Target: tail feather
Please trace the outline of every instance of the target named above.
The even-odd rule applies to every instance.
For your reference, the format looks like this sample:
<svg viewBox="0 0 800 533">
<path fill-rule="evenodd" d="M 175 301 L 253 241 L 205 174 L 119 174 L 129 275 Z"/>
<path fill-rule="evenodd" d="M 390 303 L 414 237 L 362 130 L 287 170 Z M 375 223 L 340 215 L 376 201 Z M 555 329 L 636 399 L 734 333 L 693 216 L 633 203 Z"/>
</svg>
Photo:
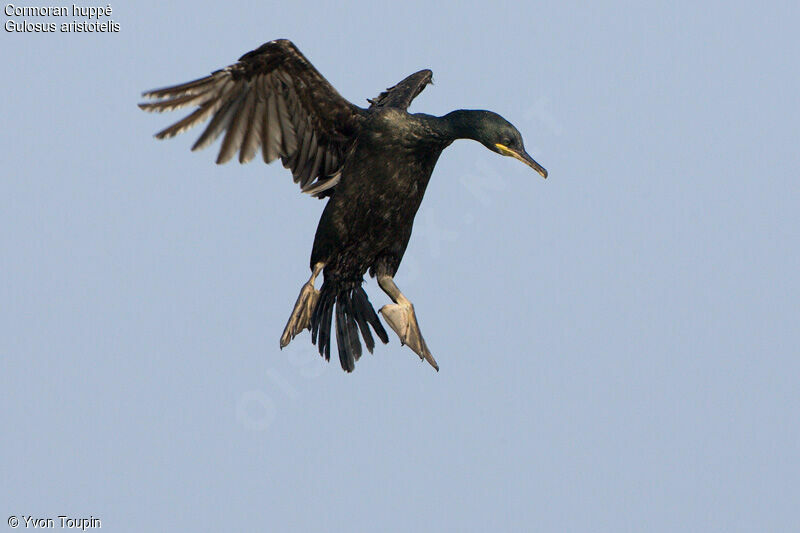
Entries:
<svg viewBox="0 0 800 533">
<path fill-rule="evenodd" d="M 383 327 L 377 314 L 368 299 L 366 294 L 362 289 L 359 296 L 356 301 L 360 308 L 360 312 L 359 315 L 364 317 L 369 323 L 375 331 L 381 341 L 386 344 L 390 341 L 387 332 Z"/>
<path fill-rule="evenodd" d="M 372 354 L 375 344 L 367 320 L 362 312 L 362 308 L 358 300 L 354 299 L 348 300 L 349 310 L 350 314 L 354 317 L 362 336 L 363 337 L 368 351 Z"/>
<path fill-rule="evenodd" d="M 356 361 L 359 359 L 362 353 L 357 322 L 353 312 L 352 299 L 354 291 L 350 290 L 347 298 L 341 301 L 343 305 L 343 315 L 345 322 L 345 330 L 347 334 L 349 346 L 352 348 L 354 357 Z"/>
<path fill-rule="evenodd" d="M 336 304 L 336 334 L 337 344 L 341 366 L 345 371 L 350 372 L 354 369 L 355 361 L 359 359 L 361 354 L 361 345 L 356 333 L 355 343 L 353 340 L 350 329 L 349 318 L 345 316 L 345 306 L 341 301 Z"/>
<path fill-rule="evenodd" d="M 360 337 L 363 337 L 368 351 L 372 353 L 375 343 L 369 326 L 384 343 L 388 343 L 388 336 L 366 294 L 361 286 L 344 288 L 335 281 L 326 281 L 321 288 L 320 296 L 311 318 L 312 342 L 317 345 L 320 355 L 329 361 L 330 357 L 331 329 L 334 307 L 336 308 L 335 319 L 335 334 L 341 366 L 345 371 L 350 372 L 354 369 L 355 363 L 363 353 Z"/>
<path fill-rule="evenodd" d="M 326 305 L 325 309 L 325 313 L 323 316 L 323 322 L 322 326 L 324 334 L 324 347 L 320 346 L 320 350 L 324 349 L 324 356 L 326 360 L 330 360 L 330 351 L 331 329 L 331 323 L 334 304 L 334 300 L 329 300 Z"/>
<path fill-rule="evenodd" d="M 318 346 L 320 355 L 329 361 L 330 351 L 330 335 L 331 313 L 334 304 L 334 300 L 327 298 L 323 299 L 321 295 L 312 314 L 311 322 L 312 328 L 312 342 Z"/>
</svg>

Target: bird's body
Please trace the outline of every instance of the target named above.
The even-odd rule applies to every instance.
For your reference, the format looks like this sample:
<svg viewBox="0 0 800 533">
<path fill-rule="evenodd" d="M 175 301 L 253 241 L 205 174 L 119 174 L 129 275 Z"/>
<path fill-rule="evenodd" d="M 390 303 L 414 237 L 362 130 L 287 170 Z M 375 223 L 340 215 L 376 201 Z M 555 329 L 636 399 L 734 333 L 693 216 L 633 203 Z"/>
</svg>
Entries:
<svg viewBox="0 0 800 533">
<path fill-rule="evenodd" d="M 410 238 L 413 222 L 436 163 L 443 150 L 457 138 L 472 138 L 496 152 L 518 158 L 546 177 L 546 172 L 525 152 L 519 132 L 499 115 L 486 111 L 457 110 L 442 117 L 407 113 L 406 108 L 431 80 L 430 70 L 419 71 L 379 95 L 368 109 L 358 108 L 341 97 L 288 40 L 272 41 L 243 56 L 238 63 L 193 82 L 145 93 L 162 101 L 140 105 L 144 110 L 165 111 L 196 104 L 197 111 L 156 135 L 160 138 L 171 137 L 210 117 L 211 121 L 193 149 L 204 147 L 225 131 L 217 163 L 225 162 L 238 151 L 241 163 L 252 159 L 260 147 L 266 163 L 279 156 L 306 193 L 319 197 L 330 197 L 318 224 L 310 261 L 312 278 L 304 285 L 280 342 L 282 347 L 304 329 L 310 329 L 321 354 L 330 358 L 331 324 L 334 320 L 341 367 L 350 372 L 361 353 L 361 337 L 371 352 L 374 346 L 371 330 L 385 343 L 389 338 L 361 286 L 368 270 L 394 302 L 383 307 L 381 313 L 403 342 L 439 370 L 419 330 L 413 307 L 393 282 Z M 320 291 L 314 288 L 315 277 L 322 271 L 325 280 Z"/>
<path fill-rule="evenodd" d="M 372 274 L 395 275 L 409 240 L 415 215 L 419 207 L 435 165 L 443 149 L 449 142 L 441 138 L 432 138 L 424 134 L 430 131 L 423 116 L 409 114 L 404 111 L 390 108 L 376 111 L 367 121 L 342 169 L 342 179 L 325 208 L 319 223 L 311 258 L 312 266 L 320 261 L 325 263 L 325 276 L 359 283 L 367 269 L 372 269 Z"/>
</svg>

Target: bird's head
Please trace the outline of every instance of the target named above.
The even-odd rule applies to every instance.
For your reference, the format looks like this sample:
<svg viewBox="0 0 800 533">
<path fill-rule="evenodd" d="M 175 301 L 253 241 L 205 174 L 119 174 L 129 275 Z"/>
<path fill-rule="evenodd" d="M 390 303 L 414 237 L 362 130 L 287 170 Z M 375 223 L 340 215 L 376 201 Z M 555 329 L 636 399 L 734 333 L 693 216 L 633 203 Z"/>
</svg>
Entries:
<svg viewBox="0 0 800 533">
<path fill-rule="evenodd" d="M 547 170 L 540 165 L 525 151 L 523 142 L 520 132 L 510 123 L 498 114 L 488 111 L 482 111 L 474 125 L 474 138 L 489 149 L 504 156 L 514 157 L 532 168 L 544 178 L 548 175 Z"/>
</svg>

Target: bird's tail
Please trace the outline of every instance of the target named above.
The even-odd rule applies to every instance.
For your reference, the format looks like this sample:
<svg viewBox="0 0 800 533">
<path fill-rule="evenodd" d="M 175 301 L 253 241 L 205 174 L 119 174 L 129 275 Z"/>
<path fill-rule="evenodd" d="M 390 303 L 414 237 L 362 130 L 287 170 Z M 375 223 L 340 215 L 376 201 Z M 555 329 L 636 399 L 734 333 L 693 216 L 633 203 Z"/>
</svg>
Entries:
<svg viewBox="0 0 800 533">
<path fill-rule="evenodd" d="M 326 280 L 321 289 L 319 299 L 311 317 L 312 342 L 318 346 L 319 352 L 326 360 L 330 360 L 331 326 L 335 306 L 336 321 L 335 332 L 341 367 L 348 372 L 353 371 L 355 362 L 363 354 L 358 330 L 371 354 L 375 344 L 370 330 L 370 326 L 383 343 L 388 343 L 388 336 L 368 298 L 367 294 L 359 284 L 354 287 L 343 288 L 342 283 L 337 280 Z"/>
</svg>

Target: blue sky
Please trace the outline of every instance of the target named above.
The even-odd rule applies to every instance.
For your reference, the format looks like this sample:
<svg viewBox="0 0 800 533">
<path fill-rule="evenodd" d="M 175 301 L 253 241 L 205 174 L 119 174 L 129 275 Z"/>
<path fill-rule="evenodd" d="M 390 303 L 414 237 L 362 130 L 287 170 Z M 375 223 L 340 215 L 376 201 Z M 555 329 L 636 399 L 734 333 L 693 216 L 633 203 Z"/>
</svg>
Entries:
<svg viewBox="0 0 800 533">
<path fill-rule="evenodd" d="M 798 8 L 788 3 L 532 3 L 316 3 L 118 2 L 111 5 L 119 34 L 3 34 L 2 179 L 0 183 L 0 421 L 3 445 L 0 511 L 10 516 L 97 516 L 110 531 L 298 530 L 319 531 L 797 531 L 800 494 L 799 359 L 800 242 Z M 551 172 L 547 182 L 514 159 L 498 157 L 472 141 L 458 141 L 443 154 L 431 180 L 397 283 L 415 304 L 423 333 L 442 370 L 437 374 L 395 339 L 362 358 L 352 376 L 319 358 L 305 333 L 280 352 L 277 341 L 300 288 L 323 203 L 300 195 L 281 165 L 214 165 L 214 151 L 189 152 L 199 130 L 162 143 L 151 135 L 183 115 L 146 115 L 136 107 L 141 91 L 204 76 L 270 39 L 289 37 L 345 97 L 359 105 L 417 69 L 432 68 L 435 79 L 410 110 L 441 115 L 459 107 L 496 110 L 519 128 L 530 153 Z M 376 308 L 388 301 L 371 279 L 365 285 Z"/>
</svg>

